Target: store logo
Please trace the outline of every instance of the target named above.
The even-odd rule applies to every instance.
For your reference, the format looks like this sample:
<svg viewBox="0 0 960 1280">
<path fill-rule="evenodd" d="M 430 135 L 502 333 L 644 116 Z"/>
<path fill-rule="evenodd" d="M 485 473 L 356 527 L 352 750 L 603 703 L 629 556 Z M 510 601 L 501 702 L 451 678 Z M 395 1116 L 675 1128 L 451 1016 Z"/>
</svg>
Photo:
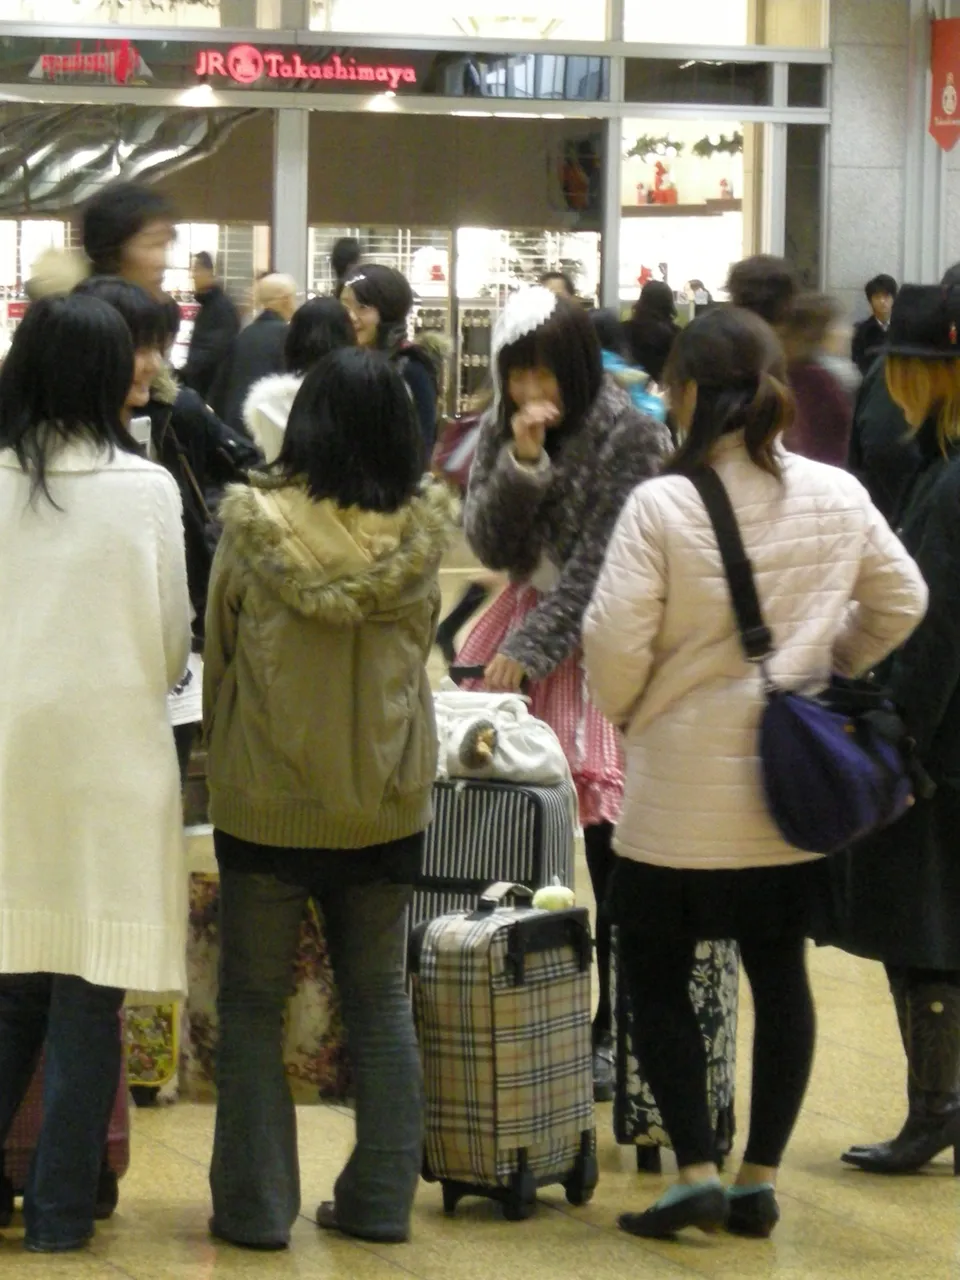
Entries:
<svg viewBox="0 0 960 1280">
<path fill-rule="evenodd" d="M 134 44 L 129 40 L 97 41 L 93 51 L 85 50 L 79 41 L 71 54 L 42 54 L 28 75 L 30 79 L 60 82 L 92 79 L 97 82 L 121 86 L 140 80 L 152 78 L 152 73 Z"/>
<path fill-rule="evenodd" d="M 400 84 L 417 84 L 417 70 L 411 65 L 376 65 L 359 63 L 352 57 L 342 58 L 338 53 L 320 62 L 306 63 L 298 52 L 288 56 L 276 51 L 263 52 L 248 43 L 232 47 L 226 54 L 214 49 L 198 51 L 194 71 L 198 77 L 222 76 L 242 85 L 251 85 L 263 78 L 296 81 L 352 82 L 383 86 L 384 90 L 396 92 Z"/>
</svg>

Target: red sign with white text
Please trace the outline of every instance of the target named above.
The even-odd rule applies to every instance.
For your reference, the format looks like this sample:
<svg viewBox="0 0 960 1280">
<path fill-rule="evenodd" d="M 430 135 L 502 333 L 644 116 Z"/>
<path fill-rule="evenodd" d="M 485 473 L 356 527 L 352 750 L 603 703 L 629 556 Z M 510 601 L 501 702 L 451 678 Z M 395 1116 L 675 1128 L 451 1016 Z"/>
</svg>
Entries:
<svg viewBox="0 0 960 1280">
<path fill-rule="evenodd" d="M 307 81 L 322 82 L 339 87 L 352 83 L 363 83 L 380 92 L 396 92 L 401 85 L 417 85 L 417 72 L 412 65 L 363 64 L 351 56 L 344 58 L 336 53 L 318 62 L 306 61 L 300 53 L 261 49 L 249 44 L 240 44 L 225 52 L 215 49 L 202 49 L 197 52 L 194 70 L 198 77 L 220 76 L 246 87 L 265 79 L 302 82 Z"/>
<path fill-rule="evenodd" d="M 152 74 L 135 45 L 129 39 L 88 42 L 77 41 L 72 52 L 60 53 L 43 53 L 37 60 L 29 74 L 28 78 L 56 82 L 95 82 L 122 86 L 151 79 Z"/>
<path fill-rule="evenodd" d="M 929 131 L 940 147 L 947 151 L 952 150 L 960 137 L 960 18 L 932 21 L 932 95 Z"/>
</svg>

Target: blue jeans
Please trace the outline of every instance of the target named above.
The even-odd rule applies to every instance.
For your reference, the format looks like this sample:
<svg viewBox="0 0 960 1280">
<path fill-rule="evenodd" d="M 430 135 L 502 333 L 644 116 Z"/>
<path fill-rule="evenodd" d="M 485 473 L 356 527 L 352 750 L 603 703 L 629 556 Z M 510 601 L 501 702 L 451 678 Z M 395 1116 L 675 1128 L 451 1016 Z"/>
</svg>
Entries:
<svg viewBox="0 0 960 1280">
<path fill-rule="evenodd" d="M 240 1244 L 285 1244 L 301 1206 L 295 1110 L 282 1058 L 283 1022 L 304 910 L 311 896 L 320 909 L 346 1028 L 356 1088 L 356 1146 L 335 1186 L 336 1214 L 341 1227 L 366 1236 L 406 1234 L 422 1163 L 423 1089 L 419 1053 L 404 978 L 405 910 L 412 895 L 411 887 L 385 879 L 370 858 L 377 850 L 296 852 L 282 865 L 275 850 L 263 850 L 269 873 L 231 867 L 226 851 L 255 849 L 217 831 L 215 839 L 221 875 L 218 1103 L 211 1177 L 215 1232 Z M 381 847 L 387 853 L 411 841 Z"/>
<path fill-rule="evenodd" d="M 77 977 L 43 974 L 0 975 L 0 1148 L 6 1137 L 41 1056 L 45 1052 L 43 1087 L 43 1119 L 23 1200 L 27 1243 L 54 1251 L 77 1248 L 93 1235 L 95 1204 L 103 1151 L 120 1075 L 122 1047 L 118 1019 L 124 996 L 123 990 L 92 985 Z"/>
</svg>

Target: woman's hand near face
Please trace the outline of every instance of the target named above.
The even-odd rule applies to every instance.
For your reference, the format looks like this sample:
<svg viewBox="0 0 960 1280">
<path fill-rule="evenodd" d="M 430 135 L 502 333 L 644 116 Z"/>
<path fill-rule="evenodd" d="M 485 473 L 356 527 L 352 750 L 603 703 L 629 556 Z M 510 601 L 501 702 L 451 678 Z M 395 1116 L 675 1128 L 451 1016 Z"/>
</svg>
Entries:
<svg viewBox="0 0 960 1280">
<path fill-rule="evenodd" d="M 486 668 L 484 679 L 485 686 L 490 692 L 507 693 L 519 692 L 526 677 L 526 670 L 521 664 L 502 654 L 497 654 Z"/>
<path fill-rule="evenodd" d="M 514 437 L 514 453 L 518 460 L 533 463 L 539 461 L 543 448 L 546 431 L 558 423 L 560 416 L 558 407 L 548 401 L 536 401 L 525 405 L 513 415 L 511 425 Z"/>
</svg>

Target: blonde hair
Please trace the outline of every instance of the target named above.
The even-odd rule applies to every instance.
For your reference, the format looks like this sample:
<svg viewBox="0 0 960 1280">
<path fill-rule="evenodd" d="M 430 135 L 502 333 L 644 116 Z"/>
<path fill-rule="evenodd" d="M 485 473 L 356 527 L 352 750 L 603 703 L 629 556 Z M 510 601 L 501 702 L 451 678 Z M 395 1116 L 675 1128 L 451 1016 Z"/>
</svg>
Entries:
<svg viewBox="0 0 960 1280">
<path fill-rule="evenodd" d="M 960 439 L 960 360 L 933 360 L 892 355 L 886 358 L 886 378 L 888 389 L 893 399 L 903 410 L 908 423 L 915 433 L 931 417 L 936 416 L 939 442 L 944 449 L 948 443 Z"/>
</svg>

